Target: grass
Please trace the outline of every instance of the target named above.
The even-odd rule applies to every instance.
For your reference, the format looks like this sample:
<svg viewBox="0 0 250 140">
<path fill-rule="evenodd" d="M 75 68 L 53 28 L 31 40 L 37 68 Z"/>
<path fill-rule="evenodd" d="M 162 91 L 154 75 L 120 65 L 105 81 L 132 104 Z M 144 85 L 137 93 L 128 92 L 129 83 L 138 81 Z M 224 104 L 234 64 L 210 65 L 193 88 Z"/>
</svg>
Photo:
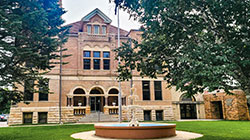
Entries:
<svg viewBox="0 0 250 140">
<path fill-rule="evenodd" d="M 204 136 L 197 140 L 250 140 L 250 121 L 186 121 L 184 122 L 162 122 L 165 123 L 173 123 L 177 124 L 177 130 L 181 130 L 203 134 Z M 28 126 L 12 127 L 0 128 L 0 140 L 74 140 L 70 136 L 71 134 L 80 132 L 85 131 L 94 130 L 93 125 L 87 124 L 81 124 L 79 125 L 64 125 L 58 126 L 60 125 L 52 126 Z"/>
<path fill-rule="evenodd" d="M 179 130 L 187 131 L 192 132 L 203 134 L 204 136 L 200 138 L 197 139 L 200 140 L 250 140 L 250 121 L 187 121 L 183 122 L 172 122 L 175 123 L 177 127 L 176 129 Z"/>
<path fill-rule="evenodd" d="M 46 126 L 34 126 L 24 127 L 26 126 L 18 127 L 10 127 L 0 128 L 0 140 L 75 140 L 69 136 L 71 135 L 71 134 L 80 132 L 85 131 L 93 130 L 94 129 L 94 125 L 88 124 L 84 124 L 80 125 L 66 125 Z"/>
</svg>

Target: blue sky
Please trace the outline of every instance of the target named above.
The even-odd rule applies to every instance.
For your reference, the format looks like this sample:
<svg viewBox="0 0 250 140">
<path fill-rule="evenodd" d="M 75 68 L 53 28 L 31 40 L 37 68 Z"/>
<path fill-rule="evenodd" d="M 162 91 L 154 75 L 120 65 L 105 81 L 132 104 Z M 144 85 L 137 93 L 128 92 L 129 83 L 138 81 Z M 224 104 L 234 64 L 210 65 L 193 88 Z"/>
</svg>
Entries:
<svg viewBox="0 0 250 140">
<path fill-rule="evenodd" d="M 63 7 L 67 12 L 63 17 L 67 24 L 78 21 L 87 14 L 96 8 L 98 8 L 110 18 L 112 19 L 112 25 L 117 26 L 117 17 L 114 12 L 115 5 L 110 3 L 109 4 L 109 0 L 62 0 L 63 4 Z M 128 31 L 131 29 L 138 29 L 140 26 L 140 24 L 132 19 L 129 19 L 129 15 L 125 12 L 121 10 L 120 11 L 120 27 Z"/>
</svg>

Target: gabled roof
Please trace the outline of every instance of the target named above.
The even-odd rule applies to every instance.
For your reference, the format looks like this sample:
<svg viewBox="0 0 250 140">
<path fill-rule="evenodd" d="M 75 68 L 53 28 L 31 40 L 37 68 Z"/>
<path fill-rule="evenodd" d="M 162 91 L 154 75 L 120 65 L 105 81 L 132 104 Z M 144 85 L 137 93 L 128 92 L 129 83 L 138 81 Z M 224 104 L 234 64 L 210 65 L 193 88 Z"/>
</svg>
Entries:
<svg viewBox="0 0 250 140">
<path fill-rule="evenodd" d="M 82 21 L 86 21 L 86 22 L 90 21 L 91 18 L 97 14 L 99 16 L 103 19 L 105 23 L 111 23 L 112 21 L 109 17 L 105 15 L 102 11 L 97 8 L 95 9 L 91 12 L 82 18 Z"/>
</svg>

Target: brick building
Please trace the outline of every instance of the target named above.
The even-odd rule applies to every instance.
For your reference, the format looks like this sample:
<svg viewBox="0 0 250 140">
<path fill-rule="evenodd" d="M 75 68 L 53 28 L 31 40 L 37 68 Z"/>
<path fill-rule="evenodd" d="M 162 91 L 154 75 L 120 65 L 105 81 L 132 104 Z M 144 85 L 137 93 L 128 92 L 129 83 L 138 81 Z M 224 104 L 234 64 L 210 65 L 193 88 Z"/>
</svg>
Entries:
<svg viewBox="0 0 250 140">
<path fill-rule="evenodd" d="M 95 9 L 80 20 L 71 24 L 68 42 L 63 46 L 68 49 L 62 54 L 71 54 L 71 57 L 63 58 L 63 62 L 68 62 L 68 64 L 62 66 L 62 106 L 61 110 L 62 114 L 61 118 L 63 122 L 77 122 L 83 120 L 88 117 L 93 119 L 95 112 L 100 112 L 106 118 L 112 118 L 117 119 L 118 107 L 118 83 L 116 79 L 117 75 L 116 70 L 118 64 L 115 58 L 115 54 L 112 50 L 117 48 L 117 27 L 111 25 L 111 19 L 98 9 Z M 203 98 L 201 94 L 192 98 L 188 98 L 175 91 L 174 88 L 170 89 L 166 88 L 167 84 L 161 76 L 156 79 L 142 78 L 135 72 L 133 72 L 133 82 L 135 89 L 136 98 L 134 104 L 138 106 L 136 110 L 136 115 L 139 120 L 162 120 L 191 119 L 200 119 L 205 118 Z M 9 124 L 36 123 L 59 123 L 59 66 L 57 66 L 44 77 L 50 78 L 49 87 L 54 94 L 31 93 L 27 91 L 26 94 L 31 94 L 26 101 L 30 104 L 26 104 L 22 102 L 16 105 L 12 105 L 10 112 Z M 121 82 L 123 120 L 129 120 L 128 112 L 130 89 L 130 82 Z M 120 32 L 122 42 L 126 42 L 130 38 L 140 41 L 141 35 L 141 31 L 137 30 L 126 31 L 121 29 Z"/>
</svg>

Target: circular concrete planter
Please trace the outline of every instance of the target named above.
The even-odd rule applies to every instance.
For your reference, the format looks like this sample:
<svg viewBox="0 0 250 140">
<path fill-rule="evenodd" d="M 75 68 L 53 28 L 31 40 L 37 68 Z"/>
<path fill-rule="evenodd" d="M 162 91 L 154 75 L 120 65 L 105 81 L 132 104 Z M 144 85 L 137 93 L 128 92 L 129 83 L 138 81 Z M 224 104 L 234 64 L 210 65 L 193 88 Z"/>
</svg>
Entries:
<svg viewBox="0 0 250 140">
<path fill-rule="evenodd" d="M 122 126 L 116 125 L 100 125 L 95 126 L 95 135 L 100 137 L 109 138 L 128 139 L 143 139 L 162 138 L 167 137 L 176 136 L 176 125 L 174 124 L 158 124 L 160 125 L 154 124 L 146 124 L 148 125 L 143 124 L 145 125 L 135 127 L 120 125 Z"/>
</svg>

